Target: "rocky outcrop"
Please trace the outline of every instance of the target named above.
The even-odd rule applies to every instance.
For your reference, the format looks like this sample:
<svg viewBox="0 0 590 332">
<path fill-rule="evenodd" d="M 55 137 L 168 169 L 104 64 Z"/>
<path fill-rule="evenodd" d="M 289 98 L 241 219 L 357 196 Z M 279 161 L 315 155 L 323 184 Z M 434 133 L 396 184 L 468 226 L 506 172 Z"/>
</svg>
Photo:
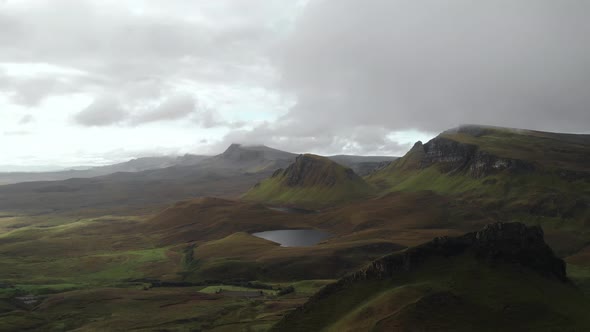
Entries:
<svg viewBox="0 0 590 332">
<path fill-rule="evenodd" d="M 241 198 L 245 200 L 285 207 L 293 207 L 316 210 L 350 201 L 368 197 L 374 193 L 374 188 L 366 182 L 351 169 L 343 166 L 325 157 L 308 154 L 297 156 L 295 161 L 285 168 L 276 170 L 271 177 L 256 185 Z"/>
<path fill-rule="evenodd" d="M 483 230 L 477 232 L 469 233 L 459 237 L 439 237 L 425 244 L 409 249 L 403 253 L 388 256 L 374 262 L 366 268 L 350 276 L 349 281 L 369 279 L 381 279 L 390 277 L 397 272 L 408 271 L 430 258 L 437 256 L 447 257 L 465 254 L 470 254 L 487 263 L 494 264 L 499 262 L 514 263 L 530 268 L 543 275 L 563 281 L 567 281 L 564 261 L 556 257 L 551 248 L 544 242 L 544 234 L 541 228 L 536 226 L 529 227 L 521 223 L 495 223 L 486 226 Z"/>
<path fill-rule="evenodd" d="M 455 237 L 438 237 L 429 242 L 402 252 L 389 255 L 375 261 L 363 269 L 323 288 L 308 300 L 304 305 L 289 313 L 273 329 L 278 331 L 284 325 L 314 309 L 314 305 L 326 298 L 357 283 L 369 280 L 385 280 L 393 278 L 398 274 L 418 269 L 430 260 L 458 256 L 469 256 L 492 266 L 499 264 L 514 264 L 530 269 L 543 276 L 561 282 L 567 282 L 565 267 L 564 261 L 556 257 L 550 247 L 545 243 L 542 228 L 534 226 L 529 227 L 521 223 L 496 223 L 485 226 L 482 230 Z M 440 295 L 436 293 L 427 296 L 422 299 L 425 303 L 445 305 L 455 303 L 459 300 L 451 293 Z"/>
<path fill-rule="evenodd" d="M 281 177 L 286 185 L 290 187 L 317 186 L 332 187 L 339 181 L 347 181 L 349 180 L 362 181 L 360 177 L 354 173 L 352 169 L 343 167 L 328 159 L 314 155 L 304 154 L 297 157 L 295 161 L 285 169 L 280 169 L 274 172 L 273 178 Z"/>
<path fill-rule="evenodd" d="M 567 282 L 565 265 L 564 261 L 556 257 L 551 248 L 544 242 L 544 234 L 541 228 L 536 226 L 529 227 L 521 223 L 494 223 L 477 232 L 468 233 L 458 237 L 438 237 L 429 242 L 419 246 L 408 249 L 404 252 L 389 255 L 375 261 L 363 269 L 325 287 L 317 293 L 303 306 L 299 308 L 293 313 L 305 311 L 307 306 L 347 287 L 352 284 L 366 280 L 385 280 L 393 277 L 397 274 L 410 271 L 419 267 L 428 260 L 435 258 L 469 255 L 485 263 L 493 265 L 501 263 L 516 264 L 532 270 L 548 278 L 556 279 L 561 282 Z"/>
<path fill-rule="evenodd" d="M 469 175 L 478 178 L 484 177 L 494 173 L 506 170 L 512 172 L 530 171 L 534 170 L 534 164 L 521 160 L 499 157 L 482 150 L 476 145 L 463 143 L 443 137 L 439 136 L 424 144 L 418 144 L 414 146 L 414 150 L 421 148 L 423 149 L 418 167 L 422 169 L 435 165 L 443 172 L 448 173 L 455 173 L 464 172 Z"/>
</svg>

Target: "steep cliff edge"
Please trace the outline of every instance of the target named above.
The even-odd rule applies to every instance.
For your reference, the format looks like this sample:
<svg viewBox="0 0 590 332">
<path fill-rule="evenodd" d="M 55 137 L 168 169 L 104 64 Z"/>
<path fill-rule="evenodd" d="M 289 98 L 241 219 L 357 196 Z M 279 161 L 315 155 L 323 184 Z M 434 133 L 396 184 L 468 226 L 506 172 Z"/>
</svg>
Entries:
<svg viewBox="0 0 590 332">
<path fill-rule="evenodd" d="M 536 168 L 533 163 L 522 160 L 500 157 L 484 151 L 474 144 L 469 144 L 463 143 L 441 136 L 430 141 L 422 146 L 424 152 L 423 157 L 418 166 L 421 170 L 436 165 L 442 172 L 451 174 L 462 172 L 472 177 L 479 178 L 494 174 L 505 170 L 512 173 L 532 171 Z"/>
<path fill-rule="evenodd" d="M 407 154 L 384 169 L 367 177 L 367 181 L 379 188 L 382 192 L 431 190 L 441 194 L 452 195 L 496 213 L 504 214 L 505 218 L 517 217 L 523 219 L 537 218 L 566 220 L 577 227 L 585 227 L 590 224 L 590 135 L 562 134 L 504 128 L 476 126 L 463 126 L 442 133 L 425 144 L 418 141 Z"/>
<path fill-rule="evenodd" d="M 462 126 L 442 133 L 425 144 L 417 142 L 407 154 L 382 171 L 381 175 L 398 170 L 421 170 L 434 166 L 442 173 L 453 175 L 467 175 L 475 178 L 479 178 L 507 171 L 511 174 L 524 173 L 536 171 L 545 172 L 554 172 L 568 180 L 587 178 L 590 174 L 590 135 L 561 134 L 504 128 L 477 126 Z"/>
<path fill-rule="evenodd" d="M 496 328 L 512 330 L 523 326 L 534 326 L 536 320 L 544 320 L 543 327 L 570 326 L 589 326 L 589 319 L 577 320 L 584 316 L 582 308 L 589 308 L 588 302 L 567 279 L 564 261 L 556 257 L 544 241 L 543 231 L 538 227 L 528 227 L 520 223 L 494 223 L 481 230 L 456 237 L 441 237 L 419 246 L 376 260 L 365 268 L 323 288 L 302 306 L 287 315 L 273 329 L 277 331 L 318 330 L 401 330 L 428 330 L 433 326 L 444 327 L 453 330 L 492 330 Z M 546 316 L 541 319 L 529 312 L 543 312 Z M 517 316 L 513 316 L 507 308 L 514 310 Z M 546 292 L 539 292 L 536 287 L 542 287 Z M 568 303 L 566 308 L 561 308 L 564 302 Z"/>
</svg>

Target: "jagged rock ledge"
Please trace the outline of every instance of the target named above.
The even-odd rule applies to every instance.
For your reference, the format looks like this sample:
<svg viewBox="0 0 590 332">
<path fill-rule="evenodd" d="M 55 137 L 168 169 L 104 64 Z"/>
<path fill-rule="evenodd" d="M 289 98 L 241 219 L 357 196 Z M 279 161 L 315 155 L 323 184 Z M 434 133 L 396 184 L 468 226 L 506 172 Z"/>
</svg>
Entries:
<svg viewBox="0 0 590 332">
<path fill-rule="evenodd" d="M 423 149 L 422 158 L 418 167 L 425 168 L 437 164 L 443 172 L 455 173 L 464 171 L 472 177 L 479 178 L 501 171 L 506 170 L 513 172 L 531 171 L 536 168 L 533 164 L 522 160 L 499 157 L 482 150 L 476 145 L 463 143 L 439 136 L 424 144 L 416 144 L 412 150 Z"/>
<path fill-rule="evenodd" d="M 408 249 L 403 252 L 389 255 L 375 261 L 363 269 L 325 287 L 309 299 L 308 303 L 313 303 L 345 288 L 349 285 L 359 281 L 368 280 L 385 280 L 391 278 L 397 273 L 407 272 L 419 266 L 427 260 L 434 257 L 450 257 L 465 254 L 470 254 L 480 260 L 492 265 L 500 262 L 518 264 L 531 269 L 548 278 L 556 279 L 562 282 L 567 282 L 565 262 L 555 256 L 552 250 L 544 241 L 544 234 L 541 228 L 536 226 L 527 226 L 521 223 L 496 223 L 487 225 L 482 230 L 457 237 L 438 237 L 422 245 Z M 307 304 L 297 309 L 294 313 L 306 310 Z"/>
<path fill-rule="evenodd" d="M 285 184 L 290 187 L 294 187 L 308 185 L 322 185 L 326 187 L 333 187 L 339 179 L 337 178 L 336 169 L 339 165 L 329 159 L 309 154 L 302 154 L 297 157 L 294 162 L 285 169 L 279 169 L 274 172 L 271 178 L 281 177 L 285 179 Z M 343 167 L 346 180 L 351 180 L 360 179 L 352 169 Z"/>
</svg>

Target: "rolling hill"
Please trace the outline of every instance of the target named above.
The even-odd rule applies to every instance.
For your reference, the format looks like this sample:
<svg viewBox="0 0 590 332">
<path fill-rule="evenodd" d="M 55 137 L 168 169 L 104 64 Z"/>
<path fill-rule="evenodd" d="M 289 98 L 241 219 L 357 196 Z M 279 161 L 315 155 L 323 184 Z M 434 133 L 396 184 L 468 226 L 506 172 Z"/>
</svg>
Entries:
<svg viewBox="0 0 590 332">
<path fill-rule="evenodd" d="M 519 223 L 497 223 L 486 226 L 483 230 L 456 237 L 442 237 L 416 247 L 378 259 L 365 268 L 323 288 L 305 304 L 287 315 L 272 330 L 277 331 L 474 331 L 517 331 L 530 329 L 540 331 L 567 330 L 584 330 L 590 328 L 590 319 L 586 314 L 590 307 L 590 301 L 567 280 L 564 261 L 556 258 L 550 248 L 544 243 L 542 230 L 537 227 L 528 227 Z"/>
<path fill-rule="evenodd" d="M 243 196 L 244 200 L 263 202 L 269 204 L 276 204 L 312 208 L 325 207 L 329 205 L 366 197 L 372 193 L 373 188 L 349 168 L 346 168 L 327 158 L 309 154 L 298 156 L 295 161 L 285 169 L 276 170 L 271 177 L 257 184 Z"/>
</svg>

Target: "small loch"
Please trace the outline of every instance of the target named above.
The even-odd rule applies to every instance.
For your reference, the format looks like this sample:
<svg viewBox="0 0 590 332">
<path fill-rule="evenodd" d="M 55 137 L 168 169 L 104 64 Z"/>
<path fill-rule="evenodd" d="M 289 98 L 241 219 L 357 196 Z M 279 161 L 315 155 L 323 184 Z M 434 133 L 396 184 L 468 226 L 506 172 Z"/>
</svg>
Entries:
<svg viewBox="0 0 590 332">
<path fill-rule="evenodd" d="M 284 247 L 303 247 L 312 246 L 326 239 L 330 238 L 332 234 L 326 232 L 315 230 L 272 230 L 274 231 L 269 231 L 254 233 L 251 235 L 278 243 Z"/>
</svg>

